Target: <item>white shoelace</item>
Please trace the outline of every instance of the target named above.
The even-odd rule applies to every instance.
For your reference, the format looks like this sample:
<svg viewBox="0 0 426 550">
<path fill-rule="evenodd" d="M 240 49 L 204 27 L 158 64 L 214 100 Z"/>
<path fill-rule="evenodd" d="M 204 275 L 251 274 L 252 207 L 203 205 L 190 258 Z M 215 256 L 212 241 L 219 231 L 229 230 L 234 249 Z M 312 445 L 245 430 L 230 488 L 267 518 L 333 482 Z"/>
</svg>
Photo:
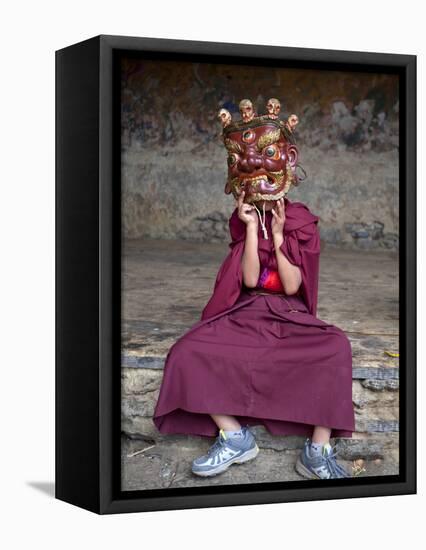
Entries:
<svg viewBox="0 0 426 550">
<path fill-rule="evenodd" d="M 267 239 L 268 239 L 268 235 L 265 223 L 265 201 L 263 201 L 263 220 L 260 212 L 255 203 L 253 203 L 253 205 L 255 208 L 259 217 L 260 222 L 262 229 L 264 238 Z"/>
</svg>

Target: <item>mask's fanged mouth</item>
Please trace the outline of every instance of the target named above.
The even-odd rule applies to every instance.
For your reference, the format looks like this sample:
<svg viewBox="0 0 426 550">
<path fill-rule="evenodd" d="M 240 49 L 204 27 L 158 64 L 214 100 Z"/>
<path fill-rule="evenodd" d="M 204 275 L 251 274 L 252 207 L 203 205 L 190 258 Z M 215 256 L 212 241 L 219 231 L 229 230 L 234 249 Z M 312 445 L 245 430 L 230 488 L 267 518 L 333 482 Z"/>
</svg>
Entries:
<svg viewBox="0 0 426 550">
<path fill-rule="evenodd" d="M 234 189 L 237 194 L 240 194 L 243 189 L 250 194 L 257 193 L 255 194 L 263 193 L 267 194 L 276 192 L 278 190 L 282 187 L 284 179 L 284 171 L 280 171 L 278 172 L 270 172 L 267 174 L 263 174 L 252 177 L 243 178 L 237 177 L 233 178 L 230 183 L 232 189 Z"/>
<path fill-rule="evenodd" d="M 260 192 L 272 192 L 277 190 L 281 185 L 280 181 L 275 178 L 268 175 L 262 175 L 252 178 L 247 178 L 243 180 L 244 187 L 253 191 Z"/>
</svg>

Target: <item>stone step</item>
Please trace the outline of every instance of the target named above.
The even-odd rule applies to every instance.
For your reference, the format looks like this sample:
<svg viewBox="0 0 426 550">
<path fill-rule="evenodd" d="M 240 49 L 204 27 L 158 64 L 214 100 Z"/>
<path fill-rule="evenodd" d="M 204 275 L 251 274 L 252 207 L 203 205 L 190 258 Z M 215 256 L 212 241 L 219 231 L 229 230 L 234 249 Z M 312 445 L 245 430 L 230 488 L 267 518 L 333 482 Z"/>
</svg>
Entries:
<svg viewBox="0 0 426 550">
<path fill-rule="evenodd" d="M 365 379 L 388 380 L 399 378 L 399 370 L 398 365 L 395 361 L 391 364 L 382 362 L 369 360 L 368 364 L 363 364 L 360 360 L 353 367 L 353 379 Z M 165 360 L 165 356 L 158 356 L 137 354 L 133 352 L 127 352 L 122 354 L 121 362 L 122 368 L 141 369 L 150 369 L 163 370 Z"/>
<path fill-rule="evenodd" d="M 188 330 L 191 325 L 183 324 L 162 320 L 146 321 L 134 320 L 123 323 L 122 344 L 122 354 L 121 363 L 123 368 L 148 368 L 163 369 L 166 356 L 171 346 Z M 354 378 L 370 378 L 376 373 L 377 377 L 394 378 L 398 377 L 397 371 L 399 362 L 397 357 L 390 357 L 386 352 L 398 353 L 399 345 L 399 336 L 395 334 L 365 334 L 353 331 L 346 331 L 352 347 Z"/>
<path fill-rule="evenodd" d="M 163 373 L 163 360 L 152 358 L 152 361 L 141 366 L 137 363 L 138 359 L 133 359 L 126 366 L 122 365 L 121 374 L 123 387 L 122 389 L 124 393 L 130 392 L 141 393 L 148 391 L 146 384 L 153 383 L 157 388 L 160 385 Z M 363 387 L 372 391 L 376 391 L 380 392 L 384 390 L 397 391 L 399 388 L 399 369 L 395 367 L 385 367 L 353 368 L 353 380 L 360 380 Z"/>
<path fill-rule="evenodd" d="M 399 434 L 399 423 L 395 420 L 370 419 L 366 420 L 356 418 L 356 430 L 354 437 L 368 437 L 370 441 L 377 441 L 377 445 L 381 445 L 382 451 L 389 442 L 395 443 Z M 151 416 L 129 415 L 122 415 L 121 422 L 121 432 L 132 439 L 144 439 L 152 441 L 160 441 L 165 438 L 169 439 L 170 436 L 161 434 L 154 424 Z M 266 436 L 271 439 L 276 437 L 269 434 Z M 359 456 L 366 456 L 362 454 Z"/>
<path fill-rule="evenodd" d="M 157 399 L 153 397 L 152 401 L 147 401 L 147 395 L 143 396 L 124 396 L 122 400 L 122 431 L 131 437 L 137 434 L 145 435 L 155 439 L 158 430 L 152 425 L 146 423 L 146 419 L 152 418 L 153 410 L 153 402 Z M 376 433 L 399 432 L 399 418 L 398 405 L 388 407 L 381 407 L 365 408 L 361 410 L 355 408 L 355 423 L 356 431 L 368 433 Z"/>
<path fill-rule="evenodd" d="M 162 371 L 158 369 L 144 369 L 124 368 L 122 372 L 122 432 L 131 437 L 147 437 L 153 439 L 158 439 L 160 434 L 151 420 L 157 400 L 162 378 Z M 369 379 L 353 380 L 353 399 L 357 431 L 371 434 L 399 432 L 399 396 L 397 379 Z"/>
</svg>

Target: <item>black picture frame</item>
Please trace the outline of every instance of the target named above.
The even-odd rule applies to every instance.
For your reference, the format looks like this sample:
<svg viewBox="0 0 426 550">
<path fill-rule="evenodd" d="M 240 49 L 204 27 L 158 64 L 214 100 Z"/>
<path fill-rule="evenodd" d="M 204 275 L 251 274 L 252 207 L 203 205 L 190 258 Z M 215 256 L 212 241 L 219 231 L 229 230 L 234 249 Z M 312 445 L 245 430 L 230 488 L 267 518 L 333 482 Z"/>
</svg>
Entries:
<svg viewBox="0 0 426 550">
<path fill-rule="evenodd" d="M 56 51 L 56 498 L 100 514 L 178 509 L 408 494 L 416 493 L 416 56 L 391 54 L 342 51 L 101 35 Z M 400 302 L 400 474 L 396 476 L 369 477 L 348 479 L 152 490 L 123 493 L 120 489 L 120 195 L 119 132 L 119 115 L 114 107 L 119 89 L 116 59 L 125 52 L 147 52 L 160 58 L 177 59 L 207 59 L 212 63 L 225 59 L 230 63 L 254 63 L 269 64 L 284 60 L 287 66 L 357 71 L 394 72 L 400 76 Z"/>
</svg>

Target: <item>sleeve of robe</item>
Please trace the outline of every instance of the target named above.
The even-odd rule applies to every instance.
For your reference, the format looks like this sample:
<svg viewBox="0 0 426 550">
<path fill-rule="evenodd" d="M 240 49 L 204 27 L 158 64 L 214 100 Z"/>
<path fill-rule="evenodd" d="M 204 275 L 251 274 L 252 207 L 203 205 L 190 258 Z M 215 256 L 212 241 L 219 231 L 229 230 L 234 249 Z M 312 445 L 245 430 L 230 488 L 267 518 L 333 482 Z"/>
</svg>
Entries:
<svg viewBox="0 0 426 550">
<path fill-rule="evenodd" d="M 245 225 L 236 216 L 235 210 L 229 224 L 231 237 L 232 241 L 229 245 L 230 251 L 223 262 L 217 275 L 212 296 L 202 312 L 200 320 L 204 320 L 217 314 L 233 306 L 240 294 L 242 285 L 242 273 L 241 262 L 245 244 Z"/>
<path fill-rule="evenodd" d="M 284 241 L 280 248 L 282 252 L 290 262 L 300 268 L 302 280 L 299 292 L 302 295 L 310 314 L 316 316 L 318 297 L 319 268 L 320 248 L 320 242 L 319 231 L 317 225 L 317 221 L 313 221 L 303 226 L 288 232 L 284 231 Z"/>
<path fill-rule="evenodd" d="M 299 292 L 302 296 L 310 314 L 316 316 L 318 295 L 320 241 L 317 223 L 319 218 L 310 214 L 304 205 L 296 207 L 304 214 L 299 213 L 290 220 L 284 230 L 284 241 L 280 248 L 283 253 L 290 262 L 300 268 L 302 280 Z M 240 295 L 242 284 L 242 272 L 241 261 L 244 250 L 246 228 L 242 221 L 237 218 L 235 211 L 230 221 L 230 230 L 232 241 L 229 245 L 231 249 L 221 266 L 217 275 L 212 296 L 202 312 L 201 320 L 207 319 L 232 307 Z"/>
</svg>

